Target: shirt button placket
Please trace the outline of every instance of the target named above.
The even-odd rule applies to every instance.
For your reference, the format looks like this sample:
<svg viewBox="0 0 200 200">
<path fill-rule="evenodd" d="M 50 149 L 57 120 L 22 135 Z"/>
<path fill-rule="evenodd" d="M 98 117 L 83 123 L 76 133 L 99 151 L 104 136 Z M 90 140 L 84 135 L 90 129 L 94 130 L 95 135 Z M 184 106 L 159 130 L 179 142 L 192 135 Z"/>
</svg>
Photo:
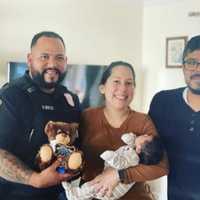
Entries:
<svg viewBox="0 0 200 200">
<path fill-rule="evenodd" d="M 192 133 L 194 132 L 195 128 L 194 129 L 195 122 L 195 118 L 196 114 L 194 112 L 191 117 L 190 125 L 189 128 L 189 132 Z"/>
</svg>

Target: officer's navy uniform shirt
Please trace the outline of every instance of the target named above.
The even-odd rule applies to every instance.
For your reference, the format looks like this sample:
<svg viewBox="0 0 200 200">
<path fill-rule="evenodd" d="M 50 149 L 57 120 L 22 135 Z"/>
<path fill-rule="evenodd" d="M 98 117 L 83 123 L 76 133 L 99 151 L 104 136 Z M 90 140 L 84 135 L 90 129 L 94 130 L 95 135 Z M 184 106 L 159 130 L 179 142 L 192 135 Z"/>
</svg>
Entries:
<svg viewBox="0 0 200 200">
<path fill-rule="evenodd" d="M 36 155 L 42 144 L 49 142 L 44 132 L 44 128 L 47 122 L 51 120 L 53 121 L 74 122 L 79 123 L 80 117 L 80 107 L 78 97 L 70 92 L 63 86 L 58 86 L 53 94 L 48 94 L 43 92 L 34 84 L 27 71 L 24 76 L 2 88 L 0 92 L 0 148 L 10 152 L 22 161 L 33 170 L 36 170 L 35 159 Z M 41 200 L 45 200 L 56 199 L 56 195 L 61 188 L 57 186 L 46 189 L 38 189 L 28 186 L 7 181 L 4 179 L 0 178 L 0 199 L 5 200 L 30 200 L 34 199 Z"/>
<path fill-rule="evenodd" d="M 149 113 L 156 126 L 157 129 L 165 145 L 168 156 L 170 172 L 168 176 L 168 200 L 200 200 L 200 112 L 196 112 L 189 106 L 187 102 L 184 94 L 185 88 L 181 88 L 172 90 L 163 91 L 155 95 L 153 99 L 151 104 Z"/>
</svg>

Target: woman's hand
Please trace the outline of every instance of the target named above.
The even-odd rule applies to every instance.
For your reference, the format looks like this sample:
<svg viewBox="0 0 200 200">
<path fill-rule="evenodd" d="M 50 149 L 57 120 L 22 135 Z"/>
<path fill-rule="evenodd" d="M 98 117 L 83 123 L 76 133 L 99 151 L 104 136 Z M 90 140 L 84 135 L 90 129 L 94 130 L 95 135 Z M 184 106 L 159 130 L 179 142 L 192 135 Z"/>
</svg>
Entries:
<svg viewBox="0 0 200 200">
<path fill-rule="evenodd" d="M 110 197 L 112 194 L 113 189 L 114 189 L 119 182 L 120 182 L 118 172 L 116 169 L 110 167 L 108 168 L 107 168 L 99 175 L 91 181 L 89 183 L 94 189 L 94 190 L 97 195 L 98 196 L 102 197 L 105 196 Z"/>
</svg>

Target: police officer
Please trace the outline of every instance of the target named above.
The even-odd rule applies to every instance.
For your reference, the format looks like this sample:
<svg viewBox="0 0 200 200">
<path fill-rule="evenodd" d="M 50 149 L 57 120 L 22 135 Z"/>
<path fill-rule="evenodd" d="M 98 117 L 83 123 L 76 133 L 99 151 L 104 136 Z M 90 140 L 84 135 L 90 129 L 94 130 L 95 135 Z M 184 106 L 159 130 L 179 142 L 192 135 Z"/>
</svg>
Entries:
<svg viewBox="0 0 200 200">
<path fill-rule="evenodd" d="M 51 32 L 40 32 L 33 37 L 31 45 L 31 51 L 27 57 L 28 71 L 25 72 L 24 76 L 9 84 L 2 88 L 0 92 L 0 196 L 2 200 L 56 200 L 61 189 L 59 185 L 61 181 L 70 179 L 72 175 L 67 173 L 65 174 L 59 174 L 55 169 L 60 165 L 59 161 L 54 162 L 51 166 L 41 172 L 37 171 L 34 162 L 37 153 L 41 145 L 48 142 L 47 137 L 44 132 L 45 125 L 49 121 L 79 122 L 80 114 L 80 107 L 78 97 L 59 84 L 65 76 L 66 70 L 67 58 L 65 55 L 65 45 L 63 39 L 57 33 Z"/>
</svg>

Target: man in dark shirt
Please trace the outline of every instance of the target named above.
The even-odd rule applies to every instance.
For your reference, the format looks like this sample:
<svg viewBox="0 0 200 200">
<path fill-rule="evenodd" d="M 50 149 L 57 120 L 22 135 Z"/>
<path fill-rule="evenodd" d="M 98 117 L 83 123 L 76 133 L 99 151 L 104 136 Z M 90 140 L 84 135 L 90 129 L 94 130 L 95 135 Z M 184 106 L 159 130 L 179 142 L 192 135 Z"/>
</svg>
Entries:
<svg viewBox="0 0 200 200">
<path fill-rule="evenodd" d="M 63 174 L 59 174 L 56 170 L 60 163 L 56 161 L 48 168 L 40 172 L 36 171 L 35 158 L 37 153 L 41 145 L 49 142 L 44 132 L 44 127 L 48 121 L 61 121 L 70 123 L 75 122 L 79 123 L 80 115 L 80 107 L 78 97 L 59 84 L 65 76 L 66 70 L 67 58 L 65 54 L 65 45 L 63 39 L 57 33 L 51 32 L 40 32 L 33 37 L 31 45 L 31 51 L 27 57 L 28 69 L 24 76 L 3 87 L 0 92 L 0 181 L 0 197 L 4 200 L 56 200 L 62 188 L 59 185 L 61 181 L 67 180 L 73 176 L 67 173 Z"/>
<path fill-rule="evenodd" d="M 191 38 L 186 46 L 183 53 L 183 71 L 187 87 L 175 89 L 174 90 L 162 91 L 155 95 L 151 103 L 149 114 L 154 122 L 159 133 L 165 145 L 168 156 L 170 172 L 168 178 L 168 200 L 200 200 L 200 184 L 199 180 L 200 170 L 200 146 L 199 148 L 200 140 L 200 35 Z"/>
</svg>

